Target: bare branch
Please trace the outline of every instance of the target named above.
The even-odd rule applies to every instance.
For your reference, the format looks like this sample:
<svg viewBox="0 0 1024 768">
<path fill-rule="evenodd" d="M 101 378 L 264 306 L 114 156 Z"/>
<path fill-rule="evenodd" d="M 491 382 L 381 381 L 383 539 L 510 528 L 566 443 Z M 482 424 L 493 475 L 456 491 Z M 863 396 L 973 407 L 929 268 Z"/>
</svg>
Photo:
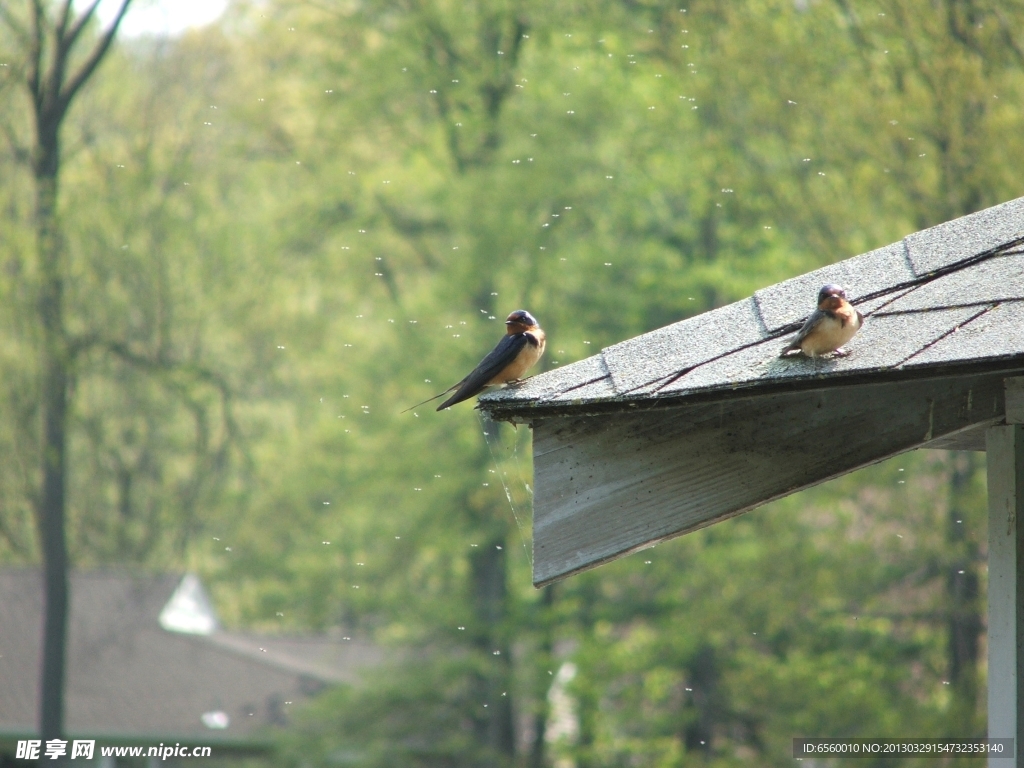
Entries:
<svg viewBox="0 0 1024 768">
<path fill-rule="evenodd" d="M 32 0 L 32 30 L 27 81 L 38 114 L 42 106 L 42 95 L 40 90 L 41 78 L 43 29 L 44 23 L 44 13 L 41 0 Z"/>
<path fill-rule="evenodd" d="M 191 403 L 195 405 L 188 388 L 182 381 L 174 382 L 174 374 L 179 374 L 190 378 L 195 382 L 210 386 L 217 392 L 220 401 L 223 424 L 229 442 L 236 441 L 239 433 L 233 412 L 233 388 L 221 373 L 196 362 L 185 362 L 173 360 L 162 356 L 152 357 L 132 350 L 129 345 L 123 342 L 102 339 L 97 336 L 81 338 L 74 346 L 75 352 L 81 352 L 91 347 L 98 347 L 127 364 L 153 376 L 164 376 L 164 384 L 175 390 L 187 407 Z"/>
<path fill-rule="evenodd" d="M 59 103 L 62 108 L 66 108 L 77 92 L 92 74 L 108 50 L 114 38 L 131 0 L 122 0 L 120 8 L 110 26 L 101 36 L 94 49 L 78 71 L 69 81 L 59 96 Z M 83 17 L 94 9 L 99 0 L 98 0 L 86 11 Z M 69 36 L 78 34 L 74 28 L 69 32 Z"/>
<path fill-rule="evenodd" d="M 72 4 L 72 0 L 65 0 L 64 4 L 60 12 L 57 25 L 55 31 L 55 38 L 59 45 L 64 38 L 64 35 L 70 15 Z M 86 15 L 91 15 L 100 0 L 96 0 L 92 7 L 86 11 Z"/>
<path fill-rule="evenodd" d="M 52 46 L 51 59 L 48 71 L 43 79 L 42 89 L 44 106 L 43 110 L 50 119 L 54 119 L 59 123 L 64 111 L 59 102 L 59 95 L 65 79 L 66 67 L 72 46 L 65 41 L 63 29 L 66 22 L 65 15 L 70 12 L 70 0 L 65 0 L 65 4 L 57 24 L 52 33 Z"/>
<path fill-rule="evenodd" d="M 91 6 L 89 6 L 75 22 L 65 37 L 63 34 L 63 28 L 60 32 L 60 39 L 66 40 L 66 48 L 70 49 L 74 44 L 81 32 L 90 20 L 99 4 L 100 0 L 94 0 Z"/>
<path fill-rule="evenodd" d="M 162 357 L 152 357 L 133 351 L 127 343 L 110 340 L 102 340 L 95 336 L 76 346 L 79 352 L 88 346 L 98 346 L 119 359 L 141 370 L 153 373 L 180 373 L 190 376 L 196 381 L 210 385 L 219 391 L 225 402 L 231 400 L 231 386 L 219 372 L 197 363 L 177 361 Z"/>
</svg>

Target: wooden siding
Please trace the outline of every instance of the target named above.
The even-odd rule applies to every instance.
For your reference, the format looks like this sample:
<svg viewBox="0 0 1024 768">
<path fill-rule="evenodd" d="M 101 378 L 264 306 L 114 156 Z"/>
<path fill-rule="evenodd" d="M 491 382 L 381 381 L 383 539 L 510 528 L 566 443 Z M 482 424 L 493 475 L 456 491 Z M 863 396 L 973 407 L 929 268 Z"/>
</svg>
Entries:
<svg viewBox="0 0 1024 768">
<path fill-rule="evenodd" d="M 730 399 L 721 402 L 593 416 L 538 418 L 534 423 L 535 512 L 534 527 L 534 584 L 540 586 L 623 555 L 738 514 L 766 502 L 911 449 L 979 427 L 1004 421 L 1004 374 L 977 375 L 860 385 Z"/>
</svg>

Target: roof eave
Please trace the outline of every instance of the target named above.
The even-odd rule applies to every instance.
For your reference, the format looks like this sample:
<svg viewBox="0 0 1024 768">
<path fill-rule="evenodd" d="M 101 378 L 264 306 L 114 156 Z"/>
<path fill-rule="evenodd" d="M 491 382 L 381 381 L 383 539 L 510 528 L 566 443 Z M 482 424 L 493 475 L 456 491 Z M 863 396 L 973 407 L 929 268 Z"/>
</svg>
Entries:
<svg viewBox="0 0 1024 768">
<path fill-rule="evenodd" d="M 492 420 L 527 425 L 538 418 L 592 416 L 664 408 L 673 408 L 686 405 L 754 398 L 789 392 L 812 391 L 841 387 L 851 387 L 895 381 L 920 380 L 986 373 L 1002 373 L 1010 377 L 1024 374 L 1024 354 L 1000 358 L 908 368 L 893 368 L 835 374 L 826 377 L 774 380 L 708 388 L 701 390 L 631 397 L 627 395 L 590 399 L 516 400 L 482 396 L 476 407 Z"/>
</svg>

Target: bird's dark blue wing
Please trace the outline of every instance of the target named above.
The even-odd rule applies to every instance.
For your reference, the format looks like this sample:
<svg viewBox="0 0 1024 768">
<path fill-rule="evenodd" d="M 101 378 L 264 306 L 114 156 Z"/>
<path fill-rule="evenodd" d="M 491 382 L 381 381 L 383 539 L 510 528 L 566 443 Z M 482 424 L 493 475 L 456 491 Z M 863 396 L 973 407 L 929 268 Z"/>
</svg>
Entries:
<svg viewBox="0 0 1024 768">
<path fill-rule="evenodd" d="M 522 333 L 505 335 L 498 344 L 478 365 L 473 371 L 458 384 L 456 392 L 438 407 L 439 411 L 470 398 L 482 391 L 487 384 L 515 360 L 529 342 L 526 334 Z"/>
</svg>

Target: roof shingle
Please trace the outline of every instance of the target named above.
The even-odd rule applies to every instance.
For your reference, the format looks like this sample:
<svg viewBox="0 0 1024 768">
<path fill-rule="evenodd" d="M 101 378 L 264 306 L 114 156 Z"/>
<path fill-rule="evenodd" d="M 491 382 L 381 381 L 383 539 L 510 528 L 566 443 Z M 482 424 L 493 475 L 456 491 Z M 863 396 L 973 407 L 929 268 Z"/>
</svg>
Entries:
<svg viewBox="0 0 1024 768">
<path fill-rule="evenodd" d="M 812 379 L 872 375 L 900 369 L 984 364 L 1005 360 L 1024 360 L 1024 197 L 913 234 L 898 242 L 759 290 L 751 297 L 607 347 L 599 355 L 534 377 L 521 384 L 485 393 L 479 407 L 503 417 L 556 407 L 601 403 L 628 403 Z M 818 289 L 826 282 L 839 283 L 869 321 L 846 347 L 850 356 L 812 360 L 800 356 L 778 359 L 785 340 L 813 310 Z"/>
<path fill-rule="evenodd" d="M 913 281 L 915 277 L 907 258 L 905 245 L 901 241 L 776 284 L 755 292 L 754 296 L 767 330 L 775 332 L 787 326 L 800 323 L 814 310 L 818 291 L 825 283 L 835 283 L 844 287 L 849 297 L 855 302 L 863 297 Z"/>
<path fill-rule="evenodd" d="M 967 258 L 988 252 L 1024 238 L 1024 198 L 1018 198 L 909 235 L 905 238 L 909 259 L 917 275 L 923 276 L 956 264 Z"/>
<path fill-rule="evenodd" d="M 604 349 L 602 355 L 616 390 L 620 393 L 627 393 L 657 380 L 704 363 L 728 352 L 764 339 L 765 331 L 753 299 L 746 299 L 662 328 Z M 702 341 L 698 344 L 692 343 L 695 337 Z"/>
</svg>

